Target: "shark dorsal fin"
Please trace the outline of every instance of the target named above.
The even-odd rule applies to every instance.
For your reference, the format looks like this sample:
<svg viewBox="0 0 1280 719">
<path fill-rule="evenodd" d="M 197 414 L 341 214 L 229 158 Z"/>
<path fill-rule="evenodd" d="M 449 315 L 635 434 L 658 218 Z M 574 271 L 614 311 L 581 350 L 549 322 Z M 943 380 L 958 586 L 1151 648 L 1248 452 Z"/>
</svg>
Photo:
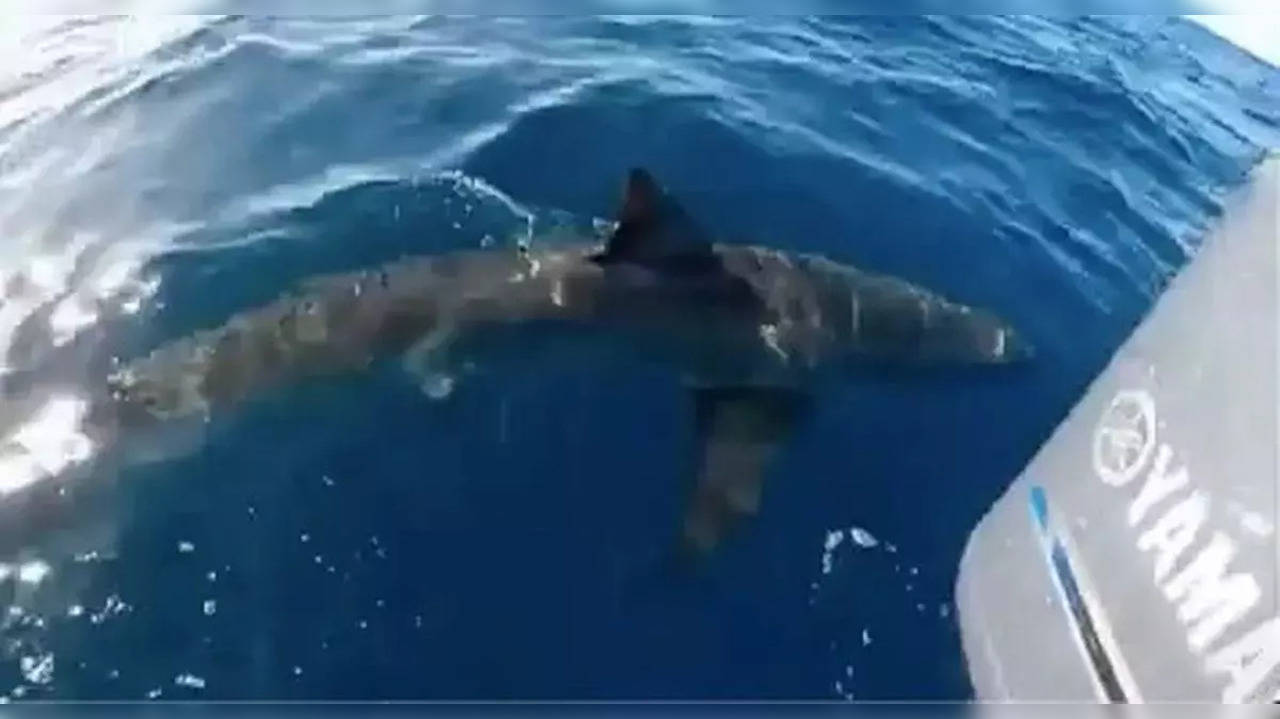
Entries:
<svg viewBox="0 0 1280 719">
<path fill-rule="evenodd" d="M 602 262 L 627 262 L 661 267 L 684 268 L 700 268 L 709 266 L 714 260 L 711 243 L 707 235 L 678 202 L 664 191 L 647 171 L 640 167 L 630 171 L 617 217 L 618 225 L 608 242 L 607 248 L 597 259 Z"/>
<path fill-rule="evenodd" d="M 633 168 L 629 173 L 624 190 L 622 203 L 617 218 L 620 223 L 640 223 L 652 220 L 658 212 L 664 193 L 650 173 L 641 168 Z"/>
</svg>

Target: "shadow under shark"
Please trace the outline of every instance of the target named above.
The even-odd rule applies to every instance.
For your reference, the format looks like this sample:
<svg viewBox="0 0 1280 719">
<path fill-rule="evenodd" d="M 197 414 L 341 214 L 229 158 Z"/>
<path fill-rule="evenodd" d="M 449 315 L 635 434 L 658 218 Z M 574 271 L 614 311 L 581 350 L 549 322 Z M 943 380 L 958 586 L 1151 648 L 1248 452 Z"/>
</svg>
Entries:
<svg viewBox="0 0 1280 719">
<path fill-rule="evenodd" d="M 815 378 L 846 373 L 866 364 L 1007 364 L 1027 358 L 1031 352 L 1012 327 L 986 311 L 957 304 L 912 284 L 810 255 L 790 254 L 769 248 L 715 244 L 697 222 L 642 169 L 630 172 L 615 229 L 604 244 L 588 240 L 533 249 L 468 251 L 403 260 L 374 269 L 312 279 L 298 293 L 233 317 L 223 326 L 179 339 L 119 368 L 108 379 L 109 392 L 90 410 L 90 433 L 105 442 L 168 424 L 197 422 L 272 387 L 308 377 L 364 369 L 380 357 L 401 354 L 430 396 L 447 396 L 455 380 L 472 369 L 500 359 L 550 352 L 569 361 L 586 346 L 662 363 L 677 371 L 693 395 L 697 453 L 679 539 L 683 550 L 694 557 L 712 552 L 739 521 L 758 513 L 766 468 L 804 415 Z"/>
</svg>

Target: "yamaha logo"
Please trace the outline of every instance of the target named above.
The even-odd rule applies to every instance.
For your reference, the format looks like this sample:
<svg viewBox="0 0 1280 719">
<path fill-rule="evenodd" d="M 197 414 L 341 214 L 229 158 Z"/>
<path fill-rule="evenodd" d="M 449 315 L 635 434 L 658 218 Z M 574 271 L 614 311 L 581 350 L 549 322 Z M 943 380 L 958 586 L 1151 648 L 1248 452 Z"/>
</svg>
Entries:
<svg viewBox="0 0 1280 719">
<path fill-rule="evenodd" d="M 1092 458 L 1094 470 L 1102 481 L 1116 487 L 1124 486 L 1136 477 L 1149 460 L 1156 443 L 1155 408 L 1153 398 L 1145 390 L 1126 390 L 1118 393 L 1105 411 L 1094 432 L 1092 451 Z"/>
</svg>

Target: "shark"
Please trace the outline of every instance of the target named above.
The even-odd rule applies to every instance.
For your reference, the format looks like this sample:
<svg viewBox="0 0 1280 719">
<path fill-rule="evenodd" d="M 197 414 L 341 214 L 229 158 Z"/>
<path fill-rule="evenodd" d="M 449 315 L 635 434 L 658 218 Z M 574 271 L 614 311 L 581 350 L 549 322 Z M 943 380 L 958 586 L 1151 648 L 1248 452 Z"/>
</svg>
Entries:
<svg viewBox="0 0 1280 719">
<path fill-rule="evenodd" d="M 702 557 L 714 551 L 737 526 L 759 513 L 765 477 L 771 464 L 809 411 L 817 382 L 870 365 L 1006 365 L 1028 359 L 1032 348 L 1012 326 L 989 311 L 958 303 L 909 282 L 814 255 L 715 241 L 698 220 L 644 168 L 630 170 L 611 231 L 579 240 L 411 257 L 377 267 L 309 279 L 272 303 L 237 314 L 218 327 L 193 333 L 119 366 L 108 377 L 106 396 L 93 407 L 92 420 L 101 435 L 224 412 L 264 391 L 308 378 L 364 370 L 380 358 L 399 357 L 429 396 L 446 398 L 460 379 L 489 363 L 549 353 L 570 363 L 584 347 L 603 347 L 615 357 L 651 361 L 669 368 L 689 390 L 696 438 L 678 544 L 688 554 Z"/>
</svg>

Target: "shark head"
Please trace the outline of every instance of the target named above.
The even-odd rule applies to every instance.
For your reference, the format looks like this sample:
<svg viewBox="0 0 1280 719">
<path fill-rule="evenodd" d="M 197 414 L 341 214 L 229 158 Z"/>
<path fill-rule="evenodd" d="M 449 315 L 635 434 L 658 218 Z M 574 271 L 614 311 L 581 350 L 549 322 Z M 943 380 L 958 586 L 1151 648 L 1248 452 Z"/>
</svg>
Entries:
<svg viewBox="0 0 1280 719">
<path fill-rule="evenodd" d="M 784 326 L 799 327 L 819 337 L 826 358 L 838 365 L 877 363 L 918 366 L 941 365 L 1008 365 L 1028 360 L 1035 354 L 1030 343 L 1010 324 L 988 310 L 954 302 L 926 289 L 888 276 L 874 274 L 818 256 L 804 255 L 790 258 L 786 272 L 778 271 L 772 281 L 773 291 L 787 297 L 780 305 L 787 320 Z"/>
<path fill-rule="evenodd" d="M 935 306 L 936 317 L 930 317 L 931 326 L 926 331 L 927 338 L 918 350 L 923 361 L 929 362 L 957 364 L 1001 365 L 1020 363 L 1034 357 L 1034 348 L 1015 328 L 989 311 L 943 302 Z"/>
</svg>

